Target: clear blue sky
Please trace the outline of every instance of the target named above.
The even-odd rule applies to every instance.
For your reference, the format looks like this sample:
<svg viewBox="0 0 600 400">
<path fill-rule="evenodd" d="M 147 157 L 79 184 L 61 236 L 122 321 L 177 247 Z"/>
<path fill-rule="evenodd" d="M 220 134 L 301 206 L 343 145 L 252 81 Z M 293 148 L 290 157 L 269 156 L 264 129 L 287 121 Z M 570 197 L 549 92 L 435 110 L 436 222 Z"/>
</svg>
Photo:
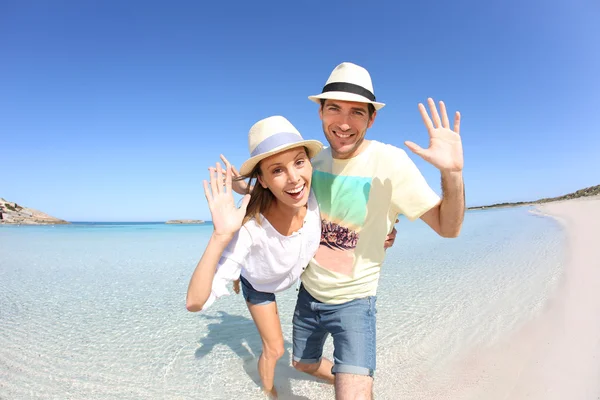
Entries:
<svg viewBox="0 0 600 400">
<path fill-rule="evenodd" d="M 464 171 L 468 206 L 555 196 L 600 183 L 600 3 L 595 0 L 553 1 L 455 2 L 373 2 L 363 1 L 233 2 L 73 1 L 3 2 L 0 13 L 0 197 L 72 221 L 157 221 L 179 218 L 211 219 L 201 185 L 209 167 L 223 151 L 238 167 L 247 155 L 247 131 L 255 121 L 271 115 L 285 115 L 307 138 L 324 139 L 315 104 L 306 97 L 319 92 L 332 69 L 343 60 L 357 63 L 370 70 L 378 100 L 387 103 L 367 137 L 400 146 L 410 154 L 434 189 L 439 192 L 439 172 L 404 147 L 404 139 L 427 145 L 428 138 L 416 105 L 429 97 L 445 101 L 450 113 L 459 110 L 463 114 L 462 133 L 466 162 Z"/>
</svg>

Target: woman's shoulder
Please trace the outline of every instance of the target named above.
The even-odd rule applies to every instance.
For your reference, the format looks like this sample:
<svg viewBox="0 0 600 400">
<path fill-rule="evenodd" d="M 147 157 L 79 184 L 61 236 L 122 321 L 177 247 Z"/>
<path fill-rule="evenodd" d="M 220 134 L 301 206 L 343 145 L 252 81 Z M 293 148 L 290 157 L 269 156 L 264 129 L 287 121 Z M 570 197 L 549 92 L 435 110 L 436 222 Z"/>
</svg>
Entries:
<svg viewBox="0 0 600 400">
<path fill-rule="evenodd" d="M 247 221 L 242 226 L 240 230 L 240 234 L 247 236 L 251 238 L 255 241 L 259 238 L 266 235 L 266 229 L 269 224 L 268 223 L 262 214 L 259 217 L 260 221 L 261 222 L 257 221 L 256 217 L 252 217 Z"/>
</svg>

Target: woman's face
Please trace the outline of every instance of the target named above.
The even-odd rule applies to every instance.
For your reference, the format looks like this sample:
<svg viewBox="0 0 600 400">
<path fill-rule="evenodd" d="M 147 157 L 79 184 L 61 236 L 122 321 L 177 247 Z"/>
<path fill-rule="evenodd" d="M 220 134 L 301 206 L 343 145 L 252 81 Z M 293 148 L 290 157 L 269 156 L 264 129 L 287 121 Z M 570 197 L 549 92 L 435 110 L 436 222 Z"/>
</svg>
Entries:
<svg viewBox="0 0 600 400">
<path fill-rule="evenodd" d="M 278 201 L 288 206 L 296 208 L 304 207 L 307 203 L 309 195 L 312 175 L 312 166 L 304 147 L 296 147 L 274 155 L 264 159 L 260 162 L 260 167 L 262 174 L 258 179 L 260 184 L 271 191 Z"/>
</svg>

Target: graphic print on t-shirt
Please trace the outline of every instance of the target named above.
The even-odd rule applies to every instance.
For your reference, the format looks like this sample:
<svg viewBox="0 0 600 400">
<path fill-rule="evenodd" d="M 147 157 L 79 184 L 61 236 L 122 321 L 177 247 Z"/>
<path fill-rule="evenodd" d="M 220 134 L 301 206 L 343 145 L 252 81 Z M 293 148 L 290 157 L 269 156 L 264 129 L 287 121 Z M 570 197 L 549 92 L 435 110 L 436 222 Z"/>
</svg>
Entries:
<svg viewBox="0 0 600 400">
<path fill-rule="evenodd" d="M 360 232 L 364 224 L 367 211 L 367 205 L 371 188 L 371 178 L 335 175 L 316 170 L 313 173 L 312 186 L 319 204 L 322 222 L 321 239 L 319 248 L 315 256 L 316 262 L 323 268 L 346 275 L 352 275 L 355 258 L 354 251 L 359 239 Z"/>
</svg>

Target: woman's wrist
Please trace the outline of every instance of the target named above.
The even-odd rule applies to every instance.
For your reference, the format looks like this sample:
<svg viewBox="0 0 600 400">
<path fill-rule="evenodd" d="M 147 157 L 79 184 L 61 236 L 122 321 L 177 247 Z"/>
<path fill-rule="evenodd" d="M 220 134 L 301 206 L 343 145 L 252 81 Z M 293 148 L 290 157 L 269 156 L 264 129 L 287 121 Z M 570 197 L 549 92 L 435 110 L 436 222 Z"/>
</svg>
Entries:
<svg viewBox="0 0 600 400">
<path fill-rule="evenodd" d="M 221 234 L 214 232 L 213 233 L 210 240 L 214 242 L 216 244 L 226 247 L 232 239 L 233 239 L 234 235 L 233 233 L 229 234 Z"/>
</svg>

